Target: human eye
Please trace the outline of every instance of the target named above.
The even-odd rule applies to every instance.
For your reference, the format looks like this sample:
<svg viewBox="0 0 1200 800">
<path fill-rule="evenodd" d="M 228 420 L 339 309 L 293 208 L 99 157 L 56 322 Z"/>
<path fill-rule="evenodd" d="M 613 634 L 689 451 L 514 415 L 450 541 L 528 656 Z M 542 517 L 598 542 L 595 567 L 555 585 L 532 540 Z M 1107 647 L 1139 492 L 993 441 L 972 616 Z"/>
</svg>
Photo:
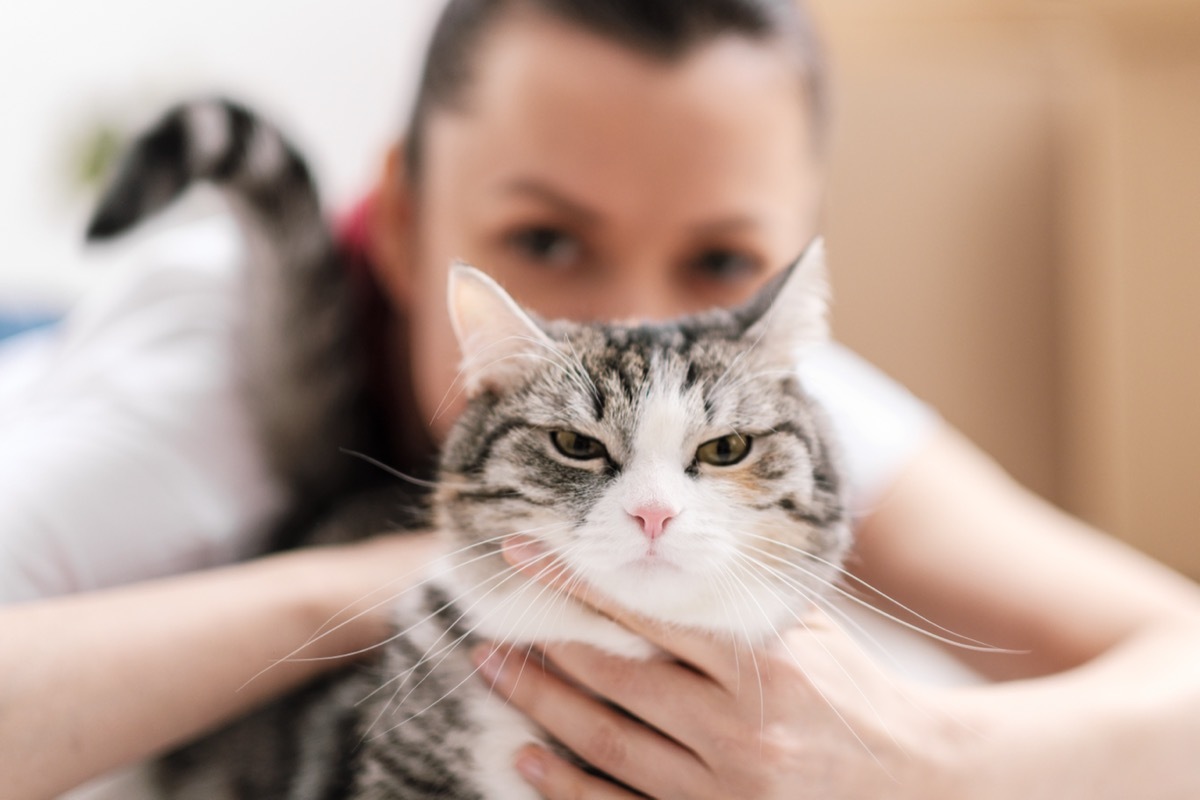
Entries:
<svg viewBox="0 0 1200 800">
<path fill-rule="evenodd" d="M 582 259 L 583 249 L 582 244 L 578 238 L 563 228 L 547 225 L 533 225 L 518 228 L 507 235 L 507 246 L 522 260 L 532 263 L 555 268 L 566 268 L 574 265 Z"/>
<path fill-rule="evenodd" d="M 736 283 L 754 278 L 763 270 L 763 262 L 758 257 L 748 252 L 734 248 L 714 247 L 702 250 L 691 260 L 690 269 L 704 279 L 720 283 Z"/>
</svg>

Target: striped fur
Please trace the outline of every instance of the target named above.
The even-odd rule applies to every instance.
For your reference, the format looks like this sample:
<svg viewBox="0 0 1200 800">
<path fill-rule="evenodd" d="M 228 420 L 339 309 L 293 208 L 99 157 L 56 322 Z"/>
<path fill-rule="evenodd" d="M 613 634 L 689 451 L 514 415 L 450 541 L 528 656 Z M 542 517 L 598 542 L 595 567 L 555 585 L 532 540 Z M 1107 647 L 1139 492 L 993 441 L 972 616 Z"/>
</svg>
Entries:
<svg viewBox="0 0 1200 800">
<path fill-rule="evenodd" d="M 444 448 L 430 515 L 410 522 L 435 526 L 450 546 L 427 580 L 395 601 L 396 634 L 365 664 L 329 676 L 164 759 L 160 773 L 168 796 L 193 799 L 532 800 L 537 796 L 511 768 L 515 749 L 544 736 L 476 679 L 467 652 L 485 638 L 521 645 L 557 640 L 582 641 L 636 658 L 655 655 L 649 645 L 610 621 L 512 572 L 499 553 L 500 536 L 525 531 L 616 600 L 669 623 L 708 629 L 731 642 L 759 643 L 793 621 L 798 610 L 821 599 L 849 543 L 836 455 L 821 411 L 803 390 L 795 370 L 796 354 L 825 335 L 823 258 L 818 245 L 744 308 L 643 326 L 539 322 L 483 274 L 462 265 L 451 272 L 451 312 L 464 354 L 464 385 L 469 401 Z M 179 106 L 139 140 L 103 201 L 88 234 L 94 239 L 115 235 L 166 204 L 196 181 L 211 181 L 227 194 L 252 245 L 246 292 L 248 386 L 268 453 L 300 503 L 308 495 L 339 499 L 328 514 L 300 514 L 302 541 L 356 538 L 384 529 L 399 511 L 393 491 L 374 492 L 345 473 L 336 447 L 356 445 L 361 380 L 344 277 L 304 162 L 273 128 L 231 103 L 211 101 Z M 699 459 L 705 441 L 736 434 L 750 443 L 743 461 L 720 467 Z M 603 456 L 576 460 L 555 449 L 553 431 L 571 431 L 602 443 Z M 634 515 L 639 507 L 665 505 L 675 510 L 665 534 L 648 542 Z"/>
<path fill-rule="evenodd" d="M 669 623 L 701 628 L 753 643 L 770 638 L 825 591 L 850 540 L 836 455 L 823 412 L 802 389 L 796 370 L 797 353 L 824 337 L 824 263 L 818 246 L 744 309 L 714 311 L 672 322 L 644 325 L 541 323 L 520 311 L 501 289 L 480 273 L 461 267 L 458 332 L 465 352 L 464 381 L 472 397 L 443 448 L 441 482 L 434 504 L 438 527 L 465 556 L 448 567 L 448 583 L 478 609 L 469 616 L 480 632 L 515 644 L 578 637 L 625 655 L 645 654 L 645 644 L 608 621 L 513 577 L 496 585 L 505 568 L 495 536 L 526 528 L 590 583 L 631 607 Z M 744 462 L 714 467 L 698 459 L 701 444 L 731 433 L 751 441 Z M 550 433 L 570 430 L 601 442 L 604 456 L 580 461 L 556 452 Z M 633 515 L 644 506 L 673 508 L 669 534 L 649 544 Z"/>
<path fill-rule="evenodd" d="M 229 100 L 214 99 L 184 103 L 172 109 L 131 145 L 93 215 L 86 237 L 93 242 L 116 237 L 168 205 L 194 184 L 204 181 L 220 189 L 238 218 L 246 249 L 243 331 L 243 382 L 270 465 L 300 504 L 311 505 L 347 481 L 348 461 L 337 448 L 361 448 L 365 434 L 358 426 L 363 380 L 362 348 L 356 346 L 352 300 L 336 244 L 325 221 L 311 174 L 303 159 L 275 127 Z"/>
</svg>

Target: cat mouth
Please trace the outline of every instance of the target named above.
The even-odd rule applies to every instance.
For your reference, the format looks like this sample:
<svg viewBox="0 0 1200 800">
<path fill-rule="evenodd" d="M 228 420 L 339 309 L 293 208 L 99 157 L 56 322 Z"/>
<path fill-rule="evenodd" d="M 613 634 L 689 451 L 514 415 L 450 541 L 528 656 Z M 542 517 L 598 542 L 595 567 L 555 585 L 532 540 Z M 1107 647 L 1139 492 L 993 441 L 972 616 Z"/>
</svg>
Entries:
<svg viewBox="0 0 1200 800">
<path fill-rule="evenodd" d="M 653 549 L 649 549 L 638 557 L 628 562 L 628 566 L 643 572 L 682 572 L 681 567 L 672 559 Z"/>
</svg>

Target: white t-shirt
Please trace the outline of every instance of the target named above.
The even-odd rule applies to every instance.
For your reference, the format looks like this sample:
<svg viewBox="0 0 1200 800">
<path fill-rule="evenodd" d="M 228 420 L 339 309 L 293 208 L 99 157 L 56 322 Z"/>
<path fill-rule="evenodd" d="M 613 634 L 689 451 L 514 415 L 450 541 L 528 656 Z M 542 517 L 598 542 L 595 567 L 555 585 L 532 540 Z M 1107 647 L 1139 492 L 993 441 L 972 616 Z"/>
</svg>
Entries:
<svg viewBox="0 0 1200 800">
<path fill-rule="evenodd" d="M 84 301 L 58 329 L 34 333 L 0 346 L 0 603 L 100 588 L 234 561 L 258 550 L 263 523 L 278 509 L 283 494 L 268 476 L 235 382 L 239 351 L 234 337 L 240 255 L 236 232 L 228 220 L 216 219 L 170 231 L 151 245 L 145 266 Z M 866 509 L 936 426 L 936 416 L 902 388 L 844 348 L 833 344 L 811 352 L 801 367 L 803 382 L 830 412 L 843 449 L 855 511 Z"/>
</svg>

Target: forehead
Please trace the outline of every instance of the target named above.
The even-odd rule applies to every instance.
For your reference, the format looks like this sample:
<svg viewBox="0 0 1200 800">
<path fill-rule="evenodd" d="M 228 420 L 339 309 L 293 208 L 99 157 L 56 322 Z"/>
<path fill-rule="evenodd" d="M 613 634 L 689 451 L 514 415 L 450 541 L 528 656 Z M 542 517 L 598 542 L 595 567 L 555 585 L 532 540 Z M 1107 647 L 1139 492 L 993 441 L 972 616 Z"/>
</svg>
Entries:
<svg viewBox="0 0 1200 800">
<path fill-rule="evenodd" d="M 680 222 L 734 214 L 794 225 L 799 206 L 810 200 L 816 179 L 801 81 L 794 65 L 773 46 L 738 37 L 720 37 L 673 61 L 655 59 L 539 14 L 523 13 L 502 21 L 489 35 L 474 65 L 475 76 L 461 110 L 442 109 L 431 116 L 427 174 L 451 184 L 470 185 L 480 203 L 516 180 L 547 180 L 566 192 L 632 217 L 677 215 Z"/>
</svg>

